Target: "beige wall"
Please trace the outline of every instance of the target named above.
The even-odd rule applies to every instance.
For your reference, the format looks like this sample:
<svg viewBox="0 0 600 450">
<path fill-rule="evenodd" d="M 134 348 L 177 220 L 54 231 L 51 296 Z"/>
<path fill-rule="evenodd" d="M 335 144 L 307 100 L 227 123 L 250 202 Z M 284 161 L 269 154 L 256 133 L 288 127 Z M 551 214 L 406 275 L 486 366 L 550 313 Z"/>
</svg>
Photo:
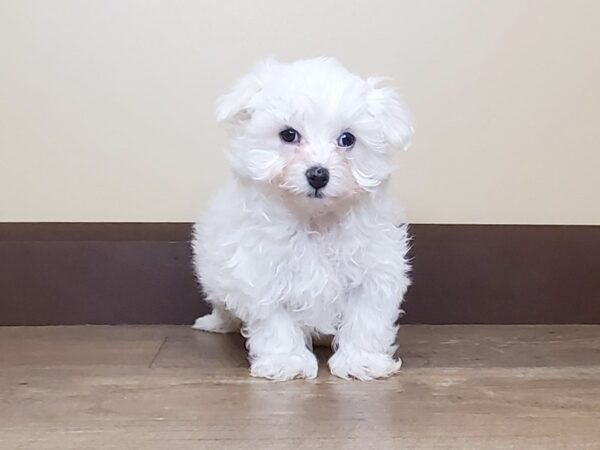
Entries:
<svg viewBox="0 0 600 450">
<path fill-rule="evenodd" d="M 351 69 L 366 74 L 392 75 L 418 120 L 416 139 L 410 151 L 397 157 L 399 167 L 394 186 L 412 222 L 600 224 L 600 1 L 462 0 L 432 1 L 300 1 L 296 0 L 210 1 L 0 0 L 0 221 L 191 221 L 228 170 L 222 152 L 226 137 L 213 120 L 213 100 L 257 59 L 270 54 L 284 60 L 321 55 L 336 56 Z"/>
</svg>

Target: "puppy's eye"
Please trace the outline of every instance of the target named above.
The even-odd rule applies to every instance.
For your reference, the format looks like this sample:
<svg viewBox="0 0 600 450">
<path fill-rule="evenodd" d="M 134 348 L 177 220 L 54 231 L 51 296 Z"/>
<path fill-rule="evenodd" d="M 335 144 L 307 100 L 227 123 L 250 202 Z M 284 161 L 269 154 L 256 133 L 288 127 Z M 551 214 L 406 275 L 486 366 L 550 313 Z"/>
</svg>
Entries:
<svg viewBox="0 0 600 450">
<path fill-rule="evenodd" d="M 354 135 L 353 134 L 348 132 L 343 132 L 337 139 L 336 143 L 338 147 L 344 148 L 348 148 L 352 147 L 355 143 L 356 139 Z"/>
<path fill-rule="evenodd" d="M 280 138 L 285 142 L 288 143 L 298 143 L 300 140 L 300 135 L 295 129 L 291 128 L 287 128 L 279 133 Z"/>
</svg>

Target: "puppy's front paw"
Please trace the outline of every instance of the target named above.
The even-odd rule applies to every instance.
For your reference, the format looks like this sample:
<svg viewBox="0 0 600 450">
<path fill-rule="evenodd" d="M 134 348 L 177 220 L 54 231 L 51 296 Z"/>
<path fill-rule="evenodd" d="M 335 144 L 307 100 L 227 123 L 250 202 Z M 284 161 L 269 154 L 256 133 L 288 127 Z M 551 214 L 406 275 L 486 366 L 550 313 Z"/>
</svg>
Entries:
<svg viewBox="0 0 600 450">
<path fill-rule="evenodd" d="M 257 356 L 252 360 L 250 371 L 251 376 L 265 378 L 278 381 L 290 380 L 296 378 L 301 378 L 312 379 L 316 378 L 318 370 L 318 365 L 316 357 L 306 349 L 306 352 L 300 353 L 278 354 L 264 354 Z"/>
<path fill-rule="evenodd" d="M 397 372 L 400 368 L 402 363 L 401 359 L 395 359 L 390 355 L 383 353 L 370 353 L 361 351 L 356 353 L 345 351 L 337 351 L 328 361 L 329 367 L 332 374 L 343 379 L 355 378 L 364 381 L 388 377 Z"/>
</svg>

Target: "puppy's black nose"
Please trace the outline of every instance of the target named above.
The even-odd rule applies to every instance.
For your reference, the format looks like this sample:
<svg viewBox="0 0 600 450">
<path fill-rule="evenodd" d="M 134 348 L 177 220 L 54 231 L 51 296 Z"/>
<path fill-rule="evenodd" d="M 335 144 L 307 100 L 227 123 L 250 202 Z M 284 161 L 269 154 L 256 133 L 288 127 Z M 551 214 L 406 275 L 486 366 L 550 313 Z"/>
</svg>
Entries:
<svg viewBox="0 0 600 450">
<path fill-rule="evenodd" d="M 318 189 L 322 188 L 328 184 L 329 178 L 329 172 L 326 168 L 318 166 L 313 166 L 306 171 L 306 177 L 309 183 L 313 188 Z"/>
</svg>

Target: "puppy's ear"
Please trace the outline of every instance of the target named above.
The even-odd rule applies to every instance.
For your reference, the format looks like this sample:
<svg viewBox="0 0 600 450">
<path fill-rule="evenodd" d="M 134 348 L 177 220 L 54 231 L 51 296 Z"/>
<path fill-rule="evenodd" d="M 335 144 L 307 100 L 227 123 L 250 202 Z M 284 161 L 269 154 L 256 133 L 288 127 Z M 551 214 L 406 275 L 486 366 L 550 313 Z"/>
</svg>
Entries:
<svg viewBox="0 0 600 450">
<path fill-rule="evenodd" d="M 407 150 L 410 144 L 414 131 L 412 114 L 405 106 L 398 95 L 395 90 L 389 87 L 379 87 L 379 84 L 386 78 L 376 77 L 372 77 L 367 80 L 369 90 L 367 96 L 368 108 L 369 112 L 379 124 L 382 130 L 385 139 L 388 146 L 395 149 Z"/>
<path fill-rule="evenodd" d="M 217 100 L 216 109 L 216 118 L 219 123 L 225 123 L 231 125 L 240 125 L 251 117 L 254 110 L 256 99 L 270 78 L 274 67 L 279 64 L 273 59 L 268 59 L 257 64 L 252 71 L 238 80 L 233 87 L 230 92 L 222 96 Z"/>
</svg>

